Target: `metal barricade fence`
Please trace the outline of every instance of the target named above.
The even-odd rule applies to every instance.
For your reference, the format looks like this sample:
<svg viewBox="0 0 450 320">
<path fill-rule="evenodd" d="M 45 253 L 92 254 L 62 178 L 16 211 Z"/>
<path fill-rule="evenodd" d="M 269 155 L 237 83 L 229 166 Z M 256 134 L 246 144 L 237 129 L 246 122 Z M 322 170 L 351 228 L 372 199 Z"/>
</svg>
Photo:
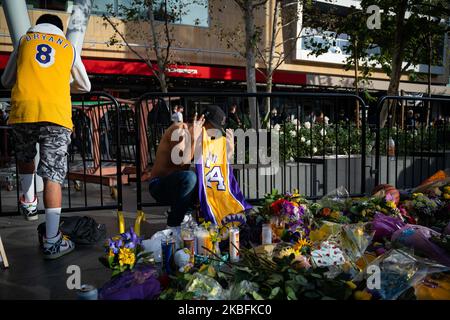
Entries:
<svg viewBox="0 0 450 320">
<path fill-rule="evenodd" d="M 115 209 L 122 212 L 122 184 L 127 182 L 127 176 L 121 174 L 124 168 L 122 164 L 121 155 L 120 110 L 119 105 L 115 98 L 104 92 L 93 92 L 88 94 L 72 96 L 72 116 L 74 126 L 69 147 L 67 160 L 68 172 L 62 190 L 63 201 L 62 206 L 63 212 L 76 211 L 85 211 L 105 209 Z M 0 216 L 18 215 L 19 179 L 13 145 L 12 151 L 8 156 L 9 160 L 7 164 L 3 164 L 2 169 L 3 185 L 0 189 Z M 41 192 L 43 187 L 37 175 L 35 186 L 37 191 Z M 43 206 L 42 195 L 40 198 L 39 210 L 42 212 Z M 11 127 L 4 127 L 7 133 L 10 139 Z M 15 192 L 5 190 L 5 181 L 8 190 L 15 188 Z"/>
<path fill-rule="evenodd" d="M 281 192 L 288 192 L 298 189 L 310 199 L 318 199 L 342 185 L 354 196 L 365 194 L 368 187 L 372 186 L 374 179 L 366 176 L 372 172 L 366 165 L 366 159 L 375 144 L 375 134 L 367 122 L 367 107 L 361 98 L 351 94 L 315 93 L 259 93 L 255 94 L 243 93 L 155 93 L 144 94 L 136 103 L 136 153 L 140 155 L 136 160 L 137 205 L 138 213 L 144 207 L 161 206 L 150 198 L 147 186 L 143 187 L 142 182 L 147 181 L 154 161 L 159 142 L 166 128 L 171 124 L 170 117 L 173 104 L 184 105 L 185 117 L 190 118 L 196 111 L 200 115 L 204 105 L 215 104 L 223 108 L 230 120 L 230 107 L 235 103 L 238 107 L 238 114 L 247 127 L 250 120 L 249 99 L 256 99 L 258 122 L 269 125 L 265 137 L 260 135 L 263 129 L 256 129 L 256 145 L 258 150 L 263 139 L 271 140 L 271 134 L 276 129 L 279 133 L 279 171 L 271 175 L 260 175 L 261 169 L 269 167 L 260 163 L 259 152 L 256 153 L 256 163 L 251 164 L 247 161 L 233 165 L 235 176 L 245 197 L 252 202 L 256 202 L 276 188 Z M 267 120 L 268 103 L 271 109 L 279 109 L 279 114 Z M 251 147 L 251 139 L 246 137 L 245 148 Z M 359 124 L 356 114 L 359 109 Z"/>
<path fill-rule="evenodd" d="M 390 184 L 401 189 L 414 188 L 436 172 L 450 168 L 450 98 L 439 98 L 396 96 L 386 96 L 379 99 L 377 106 L 377 131 L 375 163 L 376 179 L 375 184 Z"/>
</svg>

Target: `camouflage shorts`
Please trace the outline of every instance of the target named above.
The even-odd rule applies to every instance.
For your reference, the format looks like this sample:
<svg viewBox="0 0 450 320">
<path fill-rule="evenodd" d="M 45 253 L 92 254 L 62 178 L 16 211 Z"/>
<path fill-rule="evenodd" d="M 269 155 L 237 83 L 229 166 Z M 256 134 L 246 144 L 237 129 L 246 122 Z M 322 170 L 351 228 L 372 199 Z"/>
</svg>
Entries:
<svg viewBox="0 0 450 320">
<path fill-rule="evenodd" d="M 37 152 L 36 143 L 39 143 L 40 161 L 38 165 L 37 174 L 43 178 L 62 184 L 67 174 L 67 150 L 70 143 L 71 131 L 64 127 L 49 123 L 24 123 L 12 125 L 13 139 L 13 145 L 15 149 L 17 160 L 22 162 L 29 163 L 33 161 Z"/>
</svg>

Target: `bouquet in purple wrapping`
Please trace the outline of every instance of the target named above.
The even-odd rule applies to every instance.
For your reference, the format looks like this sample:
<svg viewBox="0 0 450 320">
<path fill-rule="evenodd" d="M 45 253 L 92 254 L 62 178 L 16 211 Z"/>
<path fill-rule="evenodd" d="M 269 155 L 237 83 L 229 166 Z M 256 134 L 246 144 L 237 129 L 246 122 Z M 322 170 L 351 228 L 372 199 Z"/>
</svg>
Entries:
<svg viewBox="0 0 450 320">
<path fill-rule="evenodd" d="M 442 248 L 436 244 L 431 240 L 432 237 L 440 235 L 439 233 L 428 228 L 423 226 L 417 225 L 409 225 L 409 224 L 394 232 L 391 239 L 393 243 L 402 245 L 403 246 L 414 249 L 418 253 L 443 265 L 450 267 L 450 255 Z"/>
<path fill-rule="evenodd" d="M 160 283 L 158 279 L 158 273 L 154 266 L 148 265 L 137 265 L 132 271 L 128 270 L 113 278 L 102 287 L 99 292 L 99 300 L 151 300 L 157 298 L 161 291 Z"/>
<path fill-rule="evenodd" d="M 372 230 L 375 231 L 374 237 L 374 241 L 382 241 L 385 239 L 390 240 L 393 233 L 406 225 L 400 218 L 385 215 L 381 213 L 376 213 L 372 222 L 371 221 Z"/>
</svg>

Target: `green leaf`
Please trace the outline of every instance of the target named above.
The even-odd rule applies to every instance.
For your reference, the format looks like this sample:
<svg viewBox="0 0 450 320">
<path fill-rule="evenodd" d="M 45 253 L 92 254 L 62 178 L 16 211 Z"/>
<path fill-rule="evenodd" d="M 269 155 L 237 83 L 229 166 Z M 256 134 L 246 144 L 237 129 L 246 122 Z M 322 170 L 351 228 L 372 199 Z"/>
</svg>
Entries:
<svg viewBox="0 0 450 320">
<path fill-rule="evenodd" d="M 252 295 L 255 300 L 264 300 L 264 298 L 255 291 L 254 292 L 253 290 Z"/>
<path fill-rule="evenodd" d="M 293 287 L 287 286 L 286 289 L 287 299 L 290 300 L 297 300 L 296 294 L 295 293 L 293 289 L 291 288 Z"/>
<path fill-rule="evenodd" d="M 269 299 L 274 299 L 279 293 L 281 289 L 279 288 L 281 287 L 277 287 L 272 289 L 270 294 Z"/>
<path fill-rule="evenodd" d="M 294 279 L 295 279 L 295 280 L 300 286 L 304 286 L 308 284 L 308 281 L 304 276 L 300 275 L 296 275 Z"/>
<path fill-rule="evenodd" d="M 304 295 L 306 298 L 315 299 L 320 298 L 320 294 L 316 293 L 318 292 L 310 291 L 308 291 L 304 293 Z"/>
<path fill-rule="evenodd" d="M 283 276 L 280 274 L 278 274 L 274 273 L 273 275 L 272 273 L 268 280 L 266 281 L 268 285 L 275 285 L 283 281 Z"/>
</svg>

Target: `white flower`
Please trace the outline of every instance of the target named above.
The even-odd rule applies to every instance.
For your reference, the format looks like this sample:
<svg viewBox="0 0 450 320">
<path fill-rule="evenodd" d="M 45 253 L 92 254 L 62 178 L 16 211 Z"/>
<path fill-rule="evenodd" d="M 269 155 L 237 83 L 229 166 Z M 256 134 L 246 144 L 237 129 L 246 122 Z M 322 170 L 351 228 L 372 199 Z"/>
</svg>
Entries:
<svg viewBox="0 0 450 320">
<path fill-rule="evenodd" d="M 305 121 L 304 126 L 306 129 L 310 129 L 311 127 L 311 123 L 310 122 L 306 122 Z"/>
<path fill-rule="evenodd" d="M 278 124 L 276 124 L 273 128 L 274 130 L 279 131 L 281 130 L 281 126 Z"/>
<path fill-rule="evenodd" d="M 306 143 L 306 141 L 305 137 L 302 136 L 300 140 L 300 141 L 304 143 L 305 141 Z"/>
<path fill-rule="evenodd" d="M 295 130 L 291 130 L 290 133 L 290 134 L 292 137 L 296 137 L 297 133 Z"/>
<path fill-rule="evenodd" d="M 313 152 L 314 153 L 315 153 L 319 150 L 315 147 L 314 146 L 312 150 Z"/>
<path fill-rule="evenodd" d="M 322 128 L 320 131 L 320 135 L 323 136 L 325 136 L 327 134 L 326 130 Z"/>
<path fill-rule="evenodd" d="M 309 141 L 308 139 L 306 142 L 306 146 L 307 144 L 309 146 L 311 143 L 310 139 Z"/>
<path fill-rule="evenodd" d="M 327 126 L 329 123 L 329 117 L 325 116 L 324 118 L 324 122 Z"/>
<path fill-rule="evenodd" d="M 294 118 L 294 119 L 291 120 L 291 122 L 294 126 L 298 127 L 296 126 L 300 127 L 301 125 L 300 121 Z"/>
</svg>

